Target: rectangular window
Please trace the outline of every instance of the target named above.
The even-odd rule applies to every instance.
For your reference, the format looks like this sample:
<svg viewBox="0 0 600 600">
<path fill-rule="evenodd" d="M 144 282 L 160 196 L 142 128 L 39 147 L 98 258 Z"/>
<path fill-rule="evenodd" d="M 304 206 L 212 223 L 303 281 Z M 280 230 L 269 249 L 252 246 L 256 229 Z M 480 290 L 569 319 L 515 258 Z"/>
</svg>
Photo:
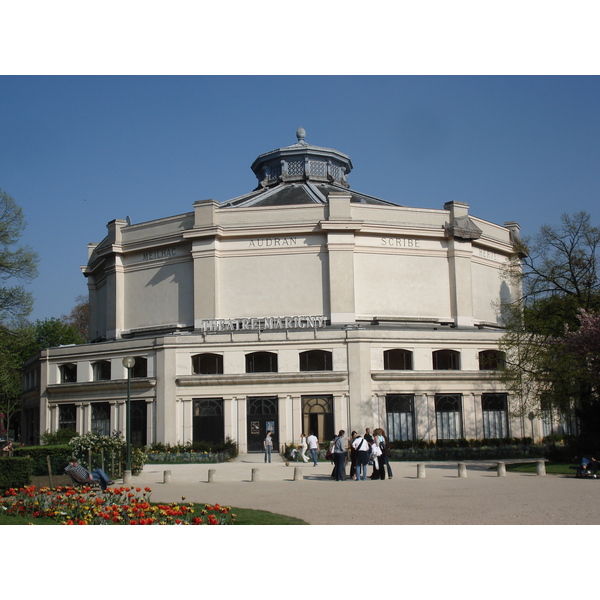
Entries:
<svg viewBox="0 0 600 600">
<path fill-rule="evenodd" d="M 488 393 L 482 395 L 483 434 L 485 439 L 498 438 L 504 438 L 509 437 L 508 432 L 507 403 L 507 394 L 496 394 Z"/>
<path fill-rule="evenodd" d="M 76 430 L 76 408 L 75 404 L 64 404 L 59 406 L 59 418 L 58 429 L 71 429 Z"/>
<path fill-rule="evenodd" d="M 447 439 L 460 439 L 462 436 L 462 420 L 461 413 L 462 395 L 458 394 L 448 395 L 440 394 L 435 396 L 437 438 L 442 440 Z"/>
<path fill-rule="evenodd" d="M 414 395 L 392 394 L 386 395 L 387 427 L 388 436 L 390 441 L 403 440 L 415 440 L 414 427 L 415 420 L 414 413 Z"/>
<path fill-rule="evenodd" d="M 101 435 L 110 436 L 110 405 L 108 402 L 92 403 L 92 411 L 91 428 L 92 432 L 97 433 Z"/>
</svg>

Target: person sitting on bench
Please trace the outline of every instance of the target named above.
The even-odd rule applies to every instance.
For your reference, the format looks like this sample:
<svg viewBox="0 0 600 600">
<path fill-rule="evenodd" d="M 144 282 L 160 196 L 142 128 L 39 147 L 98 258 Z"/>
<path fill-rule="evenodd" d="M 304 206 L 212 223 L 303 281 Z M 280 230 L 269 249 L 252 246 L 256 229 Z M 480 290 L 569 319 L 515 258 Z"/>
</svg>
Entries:
<svg viewBox="0 0 600 600">
<path fill-rule="evenodd" d="M 590 460 L 585 457 L 583 459 L 582 457 L 581 468 L 584 473 L 587 472 L 592 474 L 593 478 L 597 478 L 598 466 L 598 462 L 593 455 Z"/>
<path fill-rule="evenodd" d="M 66 468 L 65 466 L 65 471 L 73 477 L 77 481 L 81 483 L 97 481 L 100 485 L 103 492 L 108 486 L 113 484 L 113 483 L 103 470 L 99 468 L 91 472 L 87 471 L 83 466 L 79 465 L 77 459 L 73 457 Z"/>
</svg>

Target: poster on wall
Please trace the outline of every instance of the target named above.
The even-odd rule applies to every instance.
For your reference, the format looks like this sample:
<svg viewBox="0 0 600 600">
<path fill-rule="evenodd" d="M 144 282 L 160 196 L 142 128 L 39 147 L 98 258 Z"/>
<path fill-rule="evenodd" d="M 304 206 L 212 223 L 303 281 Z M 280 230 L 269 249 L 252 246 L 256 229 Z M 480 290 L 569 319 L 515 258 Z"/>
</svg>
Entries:
<svg viewBox="0 0 600 600">
<path fill-rule="evenodd" d="M 251 434 L 254 435 L 260 435 L 260 422 L 258 421 L 252 421 L 251 424 Z"/>
<path fill-rule="evenodd" d="M 273 421 L 267 421 L 266 424 L 266 431 L 269 432 L 269 431 L 273 433 L 274 433 L 275 430 Z"/>
</svg>

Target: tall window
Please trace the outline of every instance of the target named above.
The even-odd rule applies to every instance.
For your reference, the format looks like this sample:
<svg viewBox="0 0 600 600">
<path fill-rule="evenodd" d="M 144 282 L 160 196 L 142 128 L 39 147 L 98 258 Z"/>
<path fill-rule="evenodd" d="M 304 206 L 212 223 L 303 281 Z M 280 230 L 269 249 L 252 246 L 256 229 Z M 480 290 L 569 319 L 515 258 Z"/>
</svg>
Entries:
<svg viewBox="0 0 600 600">
<path fill-rule="evenodd" d="M 144 378 L 148 376 L 147 361 L 146 357 L 135 356 L 135 363 L 133 368 L 131 372 L 131 378 Z"/>
<path fill-rule="evenodd" d="M 460 394 L 448 395 L 440 394 L 435 396 L 436 423 L 438 439 L 460 439 L 462 435 L 461 404 L 462 398 Z"/>
<path fill-rule="evenodd" d="M 92 404 L 92 409 L 91 428 L 92 432 L 108 436 L 110 435 L 110 406 L 108 402 L 98 402 Z"/>
<path fill-rule="evenodd" d="M 269 352 L 256 352 L 246 355 L 246 373 L 272 372 L 278 372 L 277 354 Z"/>
<path fill-rule="evenodd" d="M 508 437 L 507 400 L 507 394 L 499 394 L 487 393 L 482 395 L 483 434 L 485 438 L 504 438 Z"/>
<path fill-rule="evenodd" d="M 384 351 L 384 370 L 412 370 L 413 368 L 412 352 L 404 349 L 393 349 Z"/>
<path fill-rule="evenodd" d="M 60 365 L 59 369 L 60 375 L 60 379 L 61 383 L 76 382 L 77 380 L 77 366 L 74 364 L 63 364 L 65 365 Z"/>
<path fill-rule="evenodd" d="M 498 370 L 504 368 L 505 364 L 505 353 L 501 351 L 495 350 L 486 350 L 479 353 L 479 370 Z"/>
<path fill-rule="evenodd" d="M 217 443 L 224 441 L 224 425 L 223 402 L 223 398 L 210 398 L 208 399 L 195 399 L 193 410 L 193 440 Z"/>
<path fill-rule="evenodd" d="M 219 354 L 209 353 L 197 354 L 199 355 L 192 356 L 192 369 L 194 375 L 202 375 L 223 374 L 223 356 Z"/>
<path fill-rule="evenodd" d="M 94 380 L 98 381 L 111 379 L 111 365 L 110 361 L 99 361 L 93 364 L 93 368 Z"/>
<path fill-rule="evenodd" d="M 453 350 L 439 350 L 433 352 L 432 356 L 433 360 L 433 370 L 460 370 L 460 352 Z"/>
<path fill-rule="evenodd" d="M 414 440 L 414 395 L 388 394 L 386 397 L 387 421 L 387 430 L 390 441 L 401 440 Z"/>
<path fill-rule="evenodd" d="M 58 429 L 71 429 L 76 430 L 76 408 L 75 404 L 64 404 L 59 406 L 59 416 Z"/>
<path fill-rule="evenodd" d="M 332 371 L 332 352 L 321 350 L 311 350 L 300 353 L 299 357 L 300 359 L 300 371 Z"/>
</svg>

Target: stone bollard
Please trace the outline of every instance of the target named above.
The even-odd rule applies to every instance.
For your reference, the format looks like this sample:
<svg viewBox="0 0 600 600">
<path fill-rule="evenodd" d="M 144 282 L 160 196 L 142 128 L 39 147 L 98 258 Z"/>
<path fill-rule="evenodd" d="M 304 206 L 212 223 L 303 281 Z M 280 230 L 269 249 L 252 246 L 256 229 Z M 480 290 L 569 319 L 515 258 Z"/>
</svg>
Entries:
<svg viewBox="0 0 600 600">
<path fill-rule="evenodd" d="M 127 486 L 132 484 L 131 483 L 131 479 L 132 477 L 131 470 L 125 470 L 123 473 L 123 485 Z"/>
<path fill-rule="evenodd" d="M 541 459 L 537 461 L 537 475 L 540 476 L 545 476 L 546 474 L 545 464 L 545 460 Z"/>
<path fill-rule="evenodd" d="M 209 469 L 208 472 L 208 483 L 210 483 L 214 482 L 216 470 L 214 469 Z"/>
<path fill-rule="evenodd" d="M 302 481 L 303 479 L 302 469 L 298 467 L 295 467 L 294 470 L 294 476 L 293 480 L 296 481 Z"/>
<path fill-rule="evenodd" d="M 252 474 L 251 481 L 260 481 L 259 473 L 259 469 L 257 468 L 253 468 L 252 470 Z"/>
<path fill-rule="evenodd" d="M 467 477 L 467 473 L 466 464 L 464 463 L 458 463 L 458 477 Z"/>
<path fill-rule="evenodd" d="M 163 474 L 164 480 L 163 478 L 163 483 L 170 483 L 171 481 L 171 471 L 169 470 L 165 470 Z"/>
<path fill-rule="evenodd" d="M 506 466 L 504 462 L 498 462 L 497 465 L 497 477 L 506 476 Z"/>
<path fill-rule="evenodd" d="M 424 464 L 418 464 L 417 467 L 417 478 L 426 478 L 426 469 Z"/>
</svg>

